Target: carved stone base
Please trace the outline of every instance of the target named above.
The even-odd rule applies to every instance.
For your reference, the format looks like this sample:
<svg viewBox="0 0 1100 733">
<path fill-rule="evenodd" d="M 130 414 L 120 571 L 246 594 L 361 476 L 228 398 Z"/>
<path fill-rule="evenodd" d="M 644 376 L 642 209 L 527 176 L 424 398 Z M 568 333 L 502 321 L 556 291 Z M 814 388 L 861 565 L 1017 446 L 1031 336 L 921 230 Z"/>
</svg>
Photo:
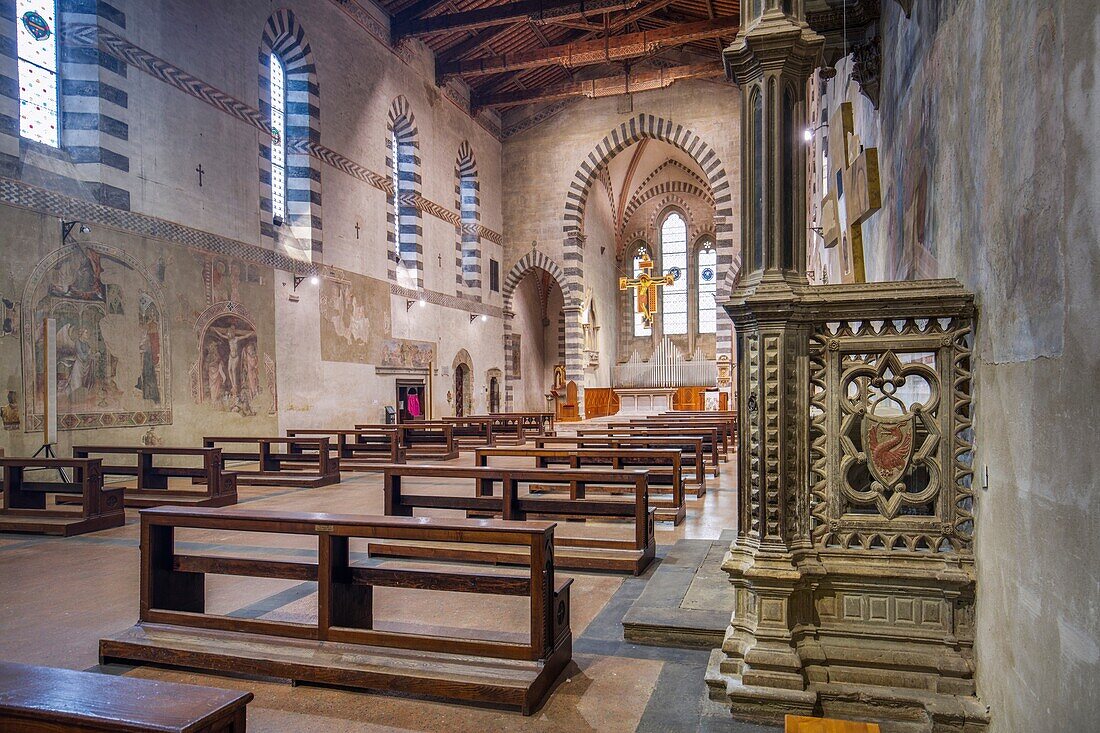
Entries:
<svg viewBox="0 0 1100 733">
<path fill-rule="evenodd" d="M 947 553 L 880 553 L 856 555 L 844 550 L 812 549 L 777 552 L 752 541 L 733 543 L 724 565 L 736 593 L 735 610 L 721 648 L 712 653 L 706 679 L 712 699 L 727 702 L 734 717 L 777 724 L 789 713 L 885 722 L 883 730 L 903 732 L 986 731 L 989 712 L 975 696 L 972 661 L 974 584 L 972 560 Z"/>
<path fill-rule="evenodd" d="M 722 672 L 723 652 L 717 649 L 712 651 L 706 674 L 711 699 L 728 704 L 734 718 L 768 724 L 782 725 L 785 715 L 812 715 L 849 720 L 866 720 L 880 723 L 883 733 L 983 733 L 988 730 L 988 712 L 976 698 L 933 693 L 925 691 L 867 685 L 843 684 L 813 684 L 803 691 L 744 685 L 738 676 Z"/>
</svg>

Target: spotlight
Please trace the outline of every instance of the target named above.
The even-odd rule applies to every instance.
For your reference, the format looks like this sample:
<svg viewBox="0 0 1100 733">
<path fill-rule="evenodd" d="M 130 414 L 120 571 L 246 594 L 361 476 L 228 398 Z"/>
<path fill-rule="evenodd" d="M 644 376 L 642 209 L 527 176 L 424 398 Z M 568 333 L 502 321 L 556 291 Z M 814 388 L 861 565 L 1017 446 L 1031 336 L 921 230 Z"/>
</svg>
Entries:
<svg viewBox="0 0 1100 733">
<path fill-rule="evenodd" d="M 420 307 L 425 307 L 427 304 L 426 300 L 422 297 L 419 299 L 419 303 Z"/>
<path fill-rule="evenodd" d="M 487 320 L 487 316 L 486 314 L 482 314 L 481 318 L 482 322 L 486 322 Z"/>
<path fill-rule="evenodd" d="M 80 225 L 80 232 L 86 234 L 91 232 L 91 228 L 85 224 Z"/>
<path fill-rule="evenodd" d="M 310 277 L 310 284 L 315 286 L 319 285 L 320 281 L 320 279 L 315 275 Z"/>
<path fill-rule="evenodd" d="M 803 136 L 804 140 L 808 142 L 812 140 L 813 133 L 809 127 L 804 130 Z"/>
</svg>

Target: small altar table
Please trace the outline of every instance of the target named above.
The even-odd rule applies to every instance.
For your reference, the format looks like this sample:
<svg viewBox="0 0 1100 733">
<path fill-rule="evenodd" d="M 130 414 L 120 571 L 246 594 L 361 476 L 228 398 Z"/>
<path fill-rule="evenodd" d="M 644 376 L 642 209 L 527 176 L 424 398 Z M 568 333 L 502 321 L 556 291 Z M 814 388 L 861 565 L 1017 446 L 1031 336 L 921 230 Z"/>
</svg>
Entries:
<svg viewBox="0 0 1100 733">
<path fill-rule="evenodd" d="M 614 390 L 620 401 L 618 416 L 635 416 L 656 415 L 673 410 L 673 397 L 677 391 L 675 387 L 667 388 L 653 387 L 651 388 L 615 388 Z"/>
</svg>

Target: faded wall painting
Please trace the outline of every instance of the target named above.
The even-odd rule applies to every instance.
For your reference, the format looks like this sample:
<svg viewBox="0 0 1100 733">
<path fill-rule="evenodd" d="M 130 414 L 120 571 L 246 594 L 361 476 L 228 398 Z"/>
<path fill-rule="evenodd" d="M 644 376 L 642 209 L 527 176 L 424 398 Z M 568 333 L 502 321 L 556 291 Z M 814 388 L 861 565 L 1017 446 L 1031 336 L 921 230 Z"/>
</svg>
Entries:
<svg viewBox="0 0 1100 733">
<path fill-rule="evenodd" d="M 390 336 L 390 288 L 387 282 L 350 273 L 341 273 L 341 279 L 322 279 L 319 302 L 321 359 L 327 361 L 362 363 L 378 363 L 383 341 Z"/>
<path fill-rule="evenodd" d="M 159 283 L 139 263 L 123 250 L 102 244 L 91 242 L 67 245 L 49 254 L 35 267 L 26 284 L 22 303 L 23 323 L 22 340 L 24 393 L 26 397 L 26 429 L 41 429 L 43 418 L 42 390 L 46 365 L 42 325 L 48 317 L 56 319 L 56 342 L 58 427 L 67 430 L 170 423 L 172 419 L 168 328 L 163 312 L 164 296 Z"/>
<path fill-rule="evenodd" d="M 213 304 L 203 312 L 195 326 L 199 357 L 190 370 L 191 396 L 196 403 L 208 405 L 219 411 L 236 413 L 247 418 L 256 415 L 261 409 L 266 412 L 273 412 L 275 401 L 273 387 L 265 394 L 260 375 L 268 376 L 268 385 L 274 385 L 273 374 L 273 363 L 261 350 L 255 322 L 247 309 L 238 303 L 228 301 Z"/>
<path fill-rule="evenodd" d="M 435 357 L 435 342 L 418 341 L 403 339 L 385 339 L 382 344 L 382 352 L 379 365 L 394 368 L 425 369 L 429 368 Z"/>
</svg>

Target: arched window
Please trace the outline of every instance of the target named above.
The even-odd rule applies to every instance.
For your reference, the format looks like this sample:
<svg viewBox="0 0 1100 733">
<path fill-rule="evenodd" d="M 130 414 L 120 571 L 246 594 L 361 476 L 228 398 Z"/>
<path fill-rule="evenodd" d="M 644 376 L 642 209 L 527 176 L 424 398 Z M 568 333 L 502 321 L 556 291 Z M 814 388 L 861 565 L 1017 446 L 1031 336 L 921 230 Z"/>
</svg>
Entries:
<svg viewBox="0 0 1100 733">
<path fill-rule="evenodd" d="M 394 207 L 396 216 L 394 227 L 394 253 L 398 262 L 402 262 L 402 245 L 403 241 L 400 223 L 400 203 L 398 197 L 402 190 L 400 170 L 401 166 L 399 152 L 398 136 L 396 131 L 391 131 L 390 137 L 391 181 L 395 195 L 395 203 Z"/>
<path fill-rule="evenodd" d="M 698 286 L 698 330 L 700 334 L 716 332 L 716 304 L 715 300 L 717 283 L 717 254 L 713 242 L 705 240 L 698 250 L 697 258 Z"/>
<path fill-rule="evenodd" d="M 456 282 L 460 290 L 464 287 L 472 291 L 473 296 L 480 299 L 482 286 L 481 271 L 480 199 L 477 165 L 471 147 L 465 140 L 460 147 L 455 166 L 455 181 L 456 206 L 459 212 L 461 225 L 458 229 L 458 236 L 456 253 L 457 263 Z"/>
<path fill-rule="evenodd" d="M 421 212 L 413 197 L 420 192 L 421 183 L 418 132 L 408 100 L 400 95 L 391 107 L 387 132 L 387 159 L 394 195 L 390 202 L 393 224 L 390 233 L 392 245 L 392 261 L 395 265 L 389 274 L 398 284 L 415 289 L 423 288 L 423 255 L 420 239 L 422 235 Z"/>
<path fill-rule="evenodd" d="M 54 147 L 60 146 L 57 24 L 56 0 L 16 0 L 19 98 L 20 105 L 19 120 L 21 136 Z"/>
<path fill-rule="evenodd" d="M 270 128 L 270 135 L 258 138 L 259 212 L 260 240 L 265 247 L 271 247 L 308 261 L 321 256 L 323 250 L 322 181 L 321 161 L 312 153 L 320 144 L 320 91 L 317 72 L 307 34 L 291 10 L 285 8 L 275 11 L 265 22 L 258 49 L 258 107 L 266 117 Z"/>
<path fill-rule="evenodd" d="M 669 335 L 679 335 L 686 334 L 688 330 L 687 245 L 687 230 L 686 223 L 682 215 L 676 211 L 672 211 L 665 218 L 661 227 L 661 241 L 662 271 L 666 274 L 673 274 L 674 283 L 663 287 L 662 321 L 664 334 Z"/>
<path fill-rule="evenodd" d="M 270 53 L 270 99 L 272 136 L 271 147 L 271 182 L 272 216 L 273 223 L 280 224 L 286 217 L 286 80 L 285 67 L 278 54 Z"/>
<path fill-rule="evenodd" d="M 629 305 L 633 313 L 634 320 L 633 333 L 635 337 L 648 336 L 652 335 L 652 330 L 650 326 L 646 324 L 643 318 L 643 314 L 638 311 L 637 304 L 632 300 Z M 633 278 L 636 280 L 643 271 L 642 262 L 651 261 L 651 256 L 647 247 L 643 244 L 639 244 L 636 249 L 633 259 Z M 628 290 L 629 296 L 637 297 L 634 290 Z"/>
</svg>

